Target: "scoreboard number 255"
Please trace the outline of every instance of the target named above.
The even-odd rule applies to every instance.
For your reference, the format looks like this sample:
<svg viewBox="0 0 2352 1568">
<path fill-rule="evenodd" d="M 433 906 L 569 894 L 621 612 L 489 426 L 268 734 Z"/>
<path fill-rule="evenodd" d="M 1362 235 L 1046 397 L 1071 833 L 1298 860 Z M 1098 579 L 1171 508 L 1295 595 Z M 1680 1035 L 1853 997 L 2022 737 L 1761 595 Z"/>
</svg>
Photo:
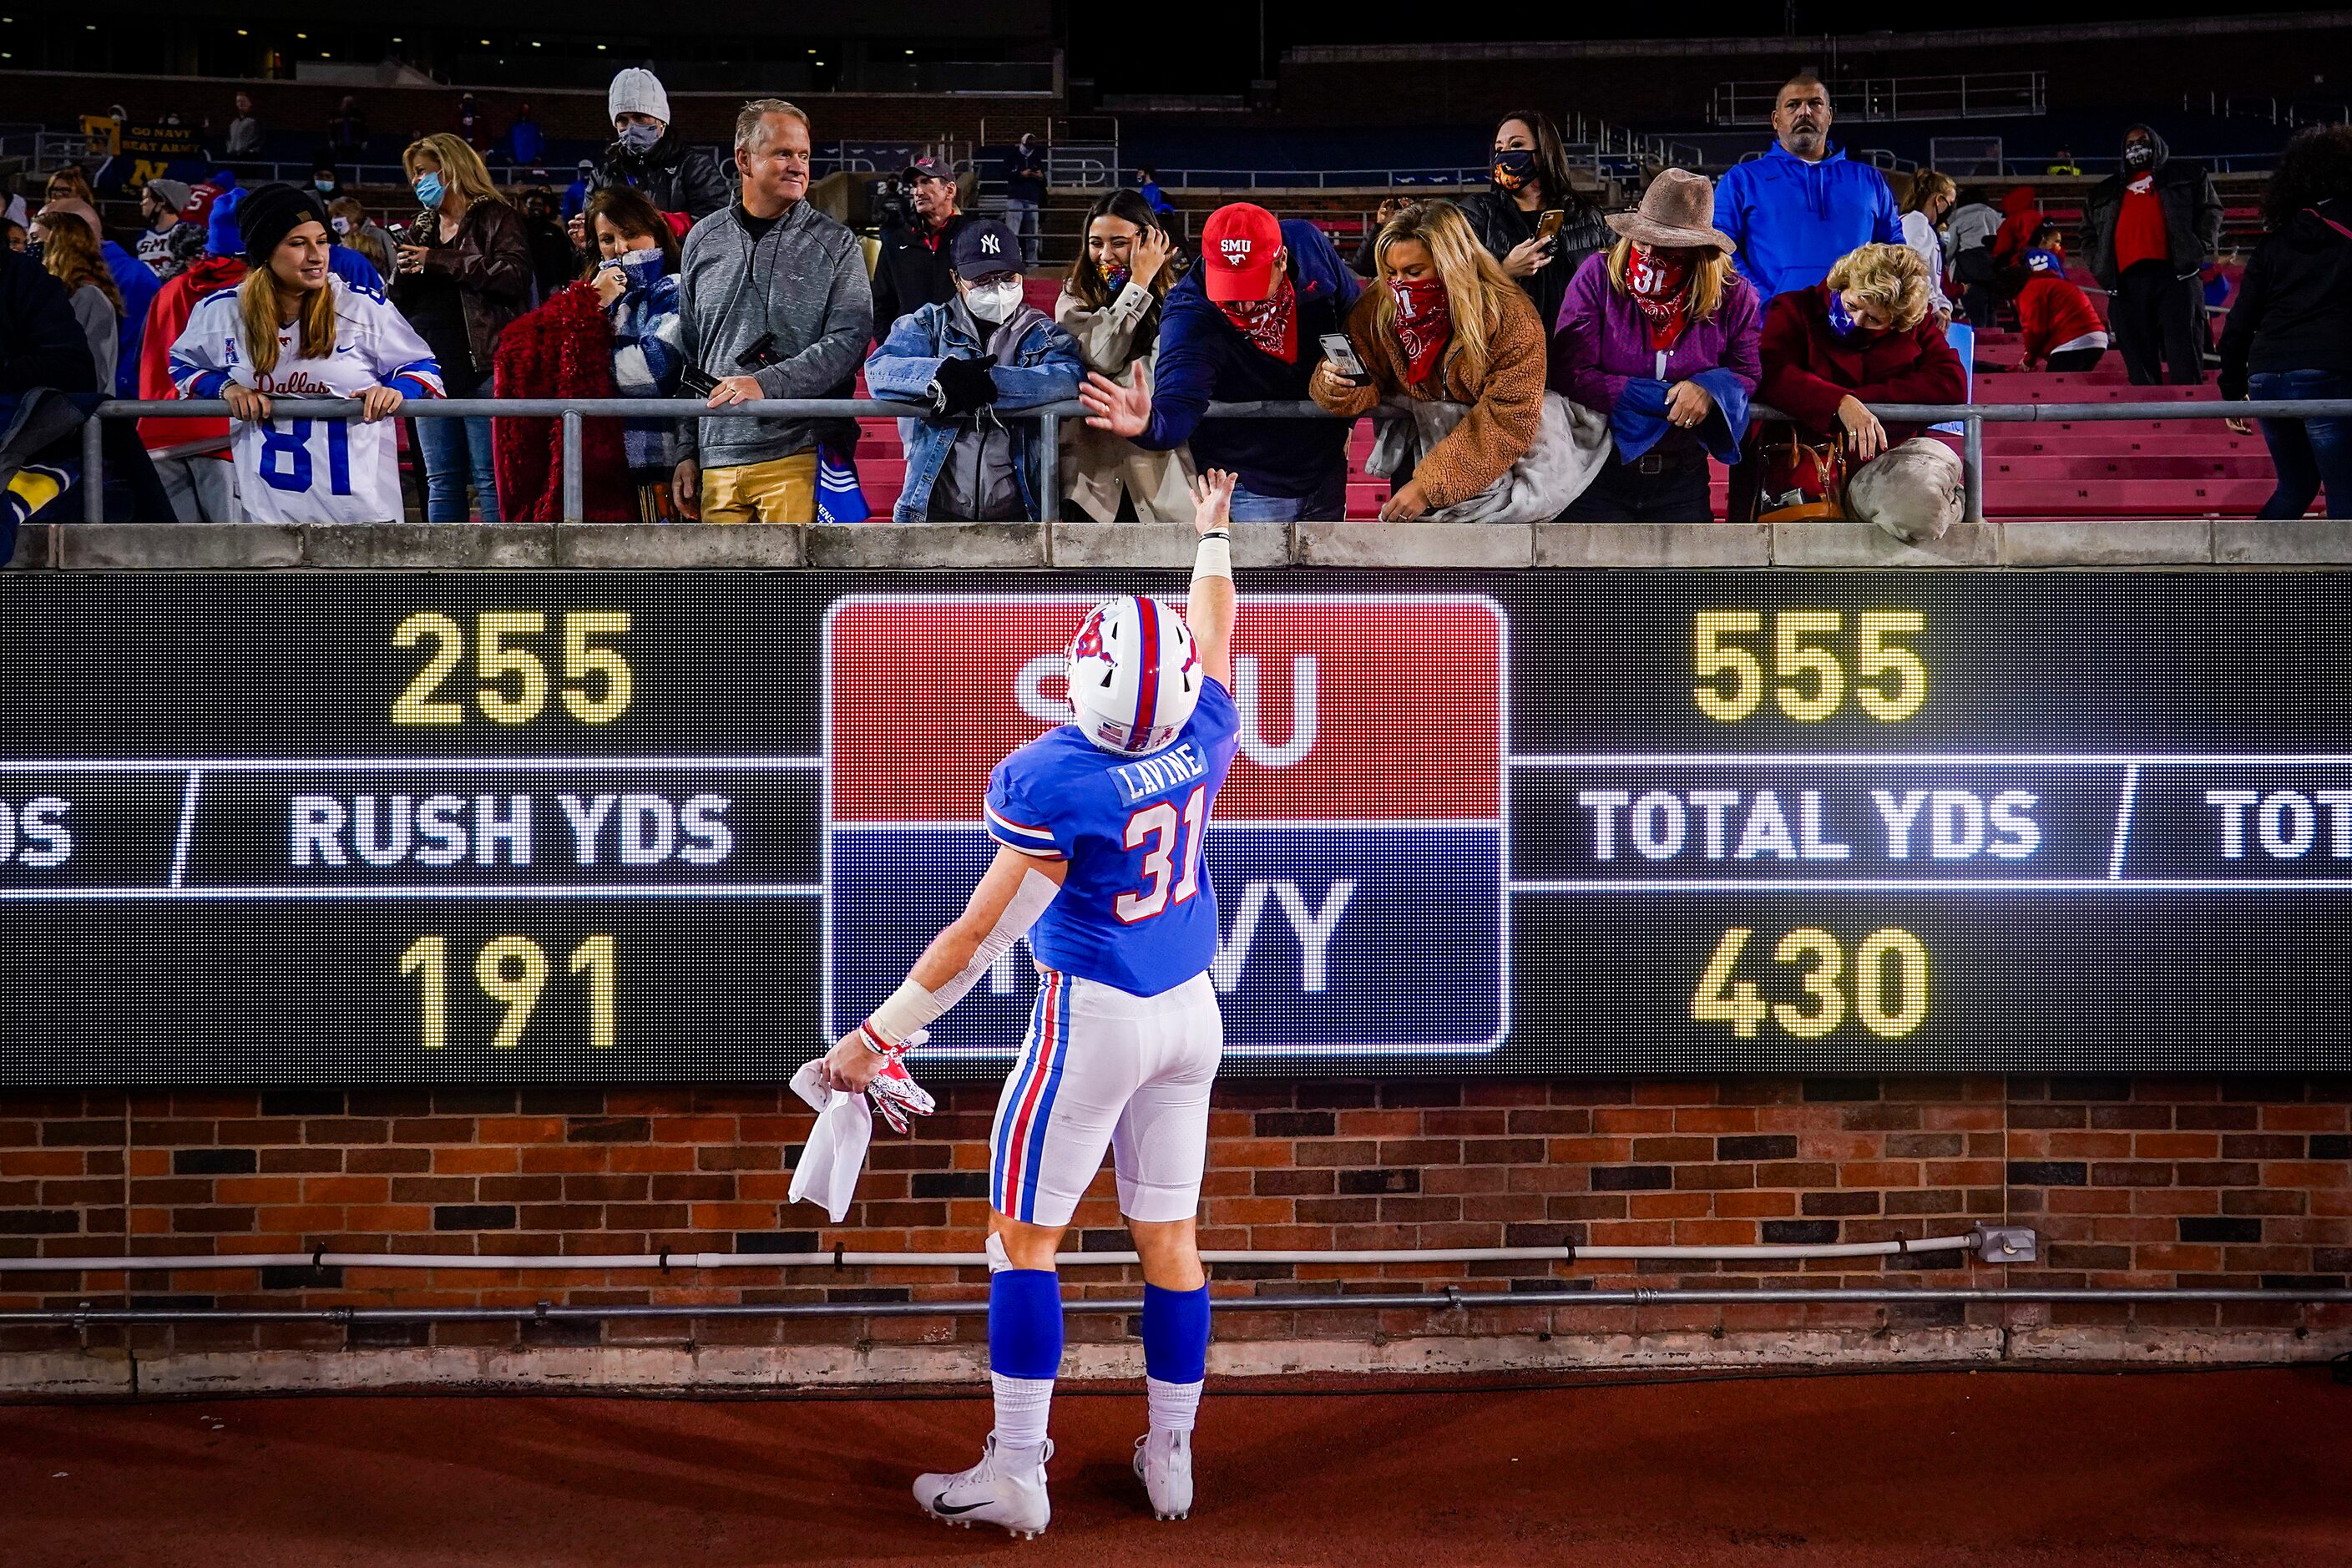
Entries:
<svg viewBox="0 0 2352 1568">
<path fill-rule="evenodd" d="M 553 647 L 548 647 L 550 615 L 541 610 L 485 610 L 475 616 L 471 637 L 460 621 L 437 610 L 411 613 L 393 632 L 396 647 L 426 650 L 425 662 L 392 703 L 391 717 L 398 725 L 457 725 L 467 718 L 467 694 L 480 715 L 500 724 L 527 724 L 546 711 L 551 693 L 558 698 L 562 710 L 582 723 L 608 723 L 626 710 L 634 698 L 634 672 L 621 651 L 611 644 L 631 630 L 629 611 L 569 609 L 558 615 Z M 457 679 L 467 659 L 469 639 L 476 680 L 470 695 Z"/>
</svg>

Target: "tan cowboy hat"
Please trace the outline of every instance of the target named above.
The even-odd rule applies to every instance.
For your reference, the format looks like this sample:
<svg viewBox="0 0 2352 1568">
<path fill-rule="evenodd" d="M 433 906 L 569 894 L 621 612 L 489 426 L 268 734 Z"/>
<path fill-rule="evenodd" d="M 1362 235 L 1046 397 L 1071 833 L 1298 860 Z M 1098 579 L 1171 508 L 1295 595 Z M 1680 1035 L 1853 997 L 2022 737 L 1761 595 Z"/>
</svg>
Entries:
<svg viewBox="0 0 2352 1568">
<path fill-rule="evenodd" d="M 1605 221 L 1615 232 L 1643 245 L 1670 248 L 1717 248 L 1727 254 L 1737 251 L 1736 241 L 1712 225 L 1714 199 L 1712 184 L 1703 176 L 1679 168 L 1666 168 L 1651 183 L 1635 212 L 1609 215 Z"/>
</svg>

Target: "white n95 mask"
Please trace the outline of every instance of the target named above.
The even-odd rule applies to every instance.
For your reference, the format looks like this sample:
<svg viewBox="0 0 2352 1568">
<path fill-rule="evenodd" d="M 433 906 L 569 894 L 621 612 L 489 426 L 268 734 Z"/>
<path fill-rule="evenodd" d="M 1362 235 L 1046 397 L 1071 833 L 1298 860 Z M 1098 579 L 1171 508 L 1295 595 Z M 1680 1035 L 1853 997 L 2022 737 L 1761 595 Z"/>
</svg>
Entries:
<svg viewBox="0 0 2352 1568">
<path fill-rule="evenodd" d="M 970 288 L 965 297 L 968 308 L 976 318 L 992 324 L 1001 323 L 1018 309 L 1023 300 L 1023 289 L 1019 280 L 1009 280 L 999 283 L 976 285 Z"/>
</svg>

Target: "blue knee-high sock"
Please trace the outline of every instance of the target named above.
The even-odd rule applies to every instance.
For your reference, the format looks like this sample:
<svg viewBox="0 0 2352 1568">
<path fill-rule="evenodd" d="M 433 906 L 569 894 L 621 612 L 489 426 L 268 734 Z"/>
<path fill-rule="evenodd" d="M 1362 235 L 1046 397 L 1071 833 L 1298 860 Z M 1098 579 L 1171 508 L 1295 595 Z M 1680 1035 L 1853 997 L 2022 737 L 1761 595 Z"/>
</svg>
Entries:
<svg viewBox="0 0 2352 1568">
<path fill-rule="evenodd" d="M 990 1283 L 990 1352 L 998 1447 L 1016 1451 L 1036 1448 L 1045 1443 L 1053 1387 L 1064 1345 L 1064 1325 L 1057 1275 L 1055 1271 L 1007 1268 L 992 1273 Z"/>
<path fill-rule="evenodd" d="M 1189 1433 L 1192 1429 L 1205 1373 L 1205 1356 L 1210 1336 L 1210 1299 L 1207 1286 L 1185 1292 L 1145 1284 L 1142 1329 L 1147 1365 L 1147 1392 L 1151 1429 Z"/>
</svg>

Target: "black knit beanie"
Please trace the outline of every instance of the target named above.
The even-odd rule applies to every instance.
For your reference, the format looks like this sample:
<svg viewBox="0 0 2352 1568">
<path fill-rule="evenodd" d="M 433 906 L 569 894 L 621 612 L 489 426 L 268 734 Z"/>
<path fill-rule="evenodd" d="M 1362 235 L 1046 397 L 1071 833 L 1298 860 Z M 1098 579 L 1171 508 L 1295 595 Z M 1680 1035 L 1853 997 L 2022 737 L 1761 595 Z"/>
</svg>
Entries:
<svg viewBox="0 0 2352 1568">
<path fill-rule="evenodd" d="M 245 256 L 250 267 L 266 267 L 273 252 L 293 228 L 313 219 L 324 226 L 330 220 L 323 202 L 315 194 L 284 183 L 269 183 L 247 190 L 236 213 Z"/>
</svg>

